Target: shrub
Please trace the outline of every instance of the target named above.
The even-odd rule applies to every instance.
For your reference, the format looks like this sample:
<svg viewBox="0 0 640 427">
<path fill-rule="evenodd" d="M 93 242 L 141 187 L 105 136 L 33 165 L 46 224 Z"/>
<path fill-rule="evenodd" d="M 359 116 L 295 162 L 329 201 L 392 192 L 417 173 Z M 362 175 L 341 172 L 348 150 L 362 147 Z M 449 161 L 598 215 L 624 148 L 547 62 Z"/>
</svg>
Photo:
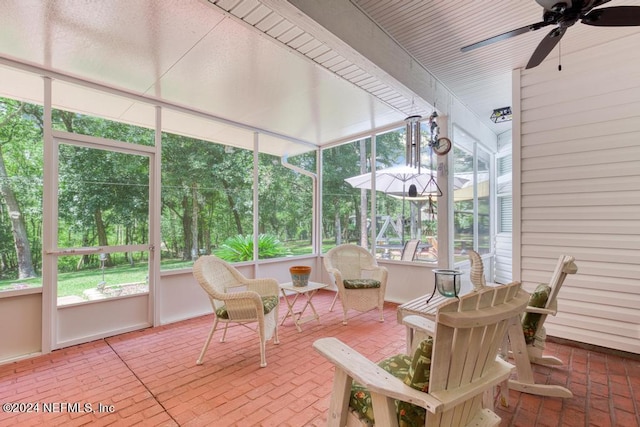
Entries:
<svg viewBox="0 0 640 427">
<path fill-rule="evenodd" d="M 229 238 L 224 242 L 216 253 L 217 256 L 229 262 L 233 262 L 248 261 L 253 259 L 253 235 L 242 236 L 242 234 Z M 258 251 L 260 259 L 280 257 L 291 255 L 291 251 L 282 244 L 275 236 L 261 233 L 258 237 Z"/>
</svg>

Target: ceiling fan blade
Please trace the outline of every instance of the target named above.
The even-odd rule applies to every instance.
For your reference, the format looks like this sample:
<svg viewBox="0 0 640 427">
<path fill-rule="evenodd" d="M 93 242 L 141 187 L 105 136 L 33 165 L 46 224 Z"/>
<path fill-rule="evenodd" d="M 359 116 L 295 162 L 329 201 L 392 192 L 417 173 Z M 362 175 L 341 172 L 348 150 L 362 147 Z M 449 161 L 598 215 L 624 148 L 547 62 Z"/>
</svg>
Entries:
<svg viewBox="0 0 640 427">
<path fill-rule="evenodd" d="M 584 17 L 581 22 L 587 25 L 615 27 L 620 26 L 640 26 L 640 6 L 613 6 L 600 9 L 593 10 Z"/>
<path fill-rule="evenodd" d="M 551 24 L 551 22 L 539 22 L 534 24 L 533 24 L 509 31 L 489 38 L 461 48 L 461 52 L 466 52 L 500 41 L 510 38 L 532 31 L 534 31 Z"/>
<path fill-rule="evenodd" d="M 540 64 L 548 55 L 558 43 L 563 36 L 566 31 L 567 27 L 561 26 L 554 29 L 547 34 L 540 43 L 534 52 L 525 68 L 526 69 L 533 68 Z"/>
</svg>

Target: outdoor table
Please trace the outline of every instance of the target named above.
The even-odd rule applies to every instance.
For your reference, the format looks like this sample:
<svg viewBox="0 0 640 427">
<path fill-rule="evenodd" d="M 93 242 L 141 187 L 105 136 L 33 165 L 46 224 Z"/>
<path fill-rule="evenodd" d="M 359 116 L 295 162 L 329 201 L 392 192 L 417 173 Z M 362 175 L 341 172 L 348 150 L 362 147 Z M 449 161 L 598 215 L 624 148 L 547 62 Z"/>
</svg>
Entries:
<svg viewBox="0 0 640 427">
<path fill-rule="evenodd" d="M 287 305 L 287 312 L 280 323 L 282 326 L 287 318 L 291 317 L 299 333 L 302 331 L 300 324 L 313 320 L 319 320 L 320 317 L 313 306 L 312 300 L 317 291 L 328 287 L 327 284 L 309 281 L 307 286 L 293 286 L 293 282 L 290 282 L 279 284 L 280 290 Z M 295 305 L 298 299 L 303 294 L 307 300 L 300 311 L 295 311 Z M 303 317 L 304 313 L 309 308 L 312 310 L 313 314 Z M 293 295 L 292 299 L 287 295 Z"/>
</svg>

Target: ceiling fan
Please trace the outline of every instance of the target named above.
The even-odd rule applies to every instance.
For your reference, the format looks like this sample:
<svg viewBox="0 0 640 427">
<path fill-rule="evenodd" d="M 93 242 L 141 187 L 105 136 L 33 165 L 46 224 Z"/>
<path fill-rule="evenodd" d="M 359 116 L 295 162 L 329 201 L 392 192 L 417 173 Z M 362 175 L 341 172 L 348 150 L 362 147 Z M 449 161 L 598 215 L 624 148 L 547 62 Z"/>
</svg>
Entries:
<svg viewBox="0 0 640 427">
<path fill-rule="evenodd" d="M 542 21 L 500 34 L 461 48 L 461 52 L 465 52 L 551 25 L 556 25 L 542 40 L 532 55 L 526 66 L 526 70 L 535 67 L 541 63 L 559 42 L 568 28 L 579 21 L 585 25 L 614 27 L 619 26 L 640 26 L 640 6 L 615 6 L 595 9 L 611 0 L 535 0 L 544 9 Z"/>
</svg>

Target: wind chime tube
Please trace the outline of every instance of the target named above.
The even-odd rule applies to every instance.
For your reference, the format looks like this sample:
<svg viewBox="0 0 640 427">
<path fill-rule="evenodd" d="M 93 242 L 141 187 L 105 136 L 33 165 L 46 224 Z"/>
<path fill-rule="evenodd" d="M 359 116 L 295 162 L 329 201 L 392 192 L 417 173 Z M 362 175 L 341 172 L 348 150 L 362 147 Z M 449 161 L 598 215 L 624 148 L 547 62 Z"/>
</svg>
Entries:
<svg viewBox="0 0 640 427">
<path fill-rule="evenodd" d="M 414 166 L 418 169 L 418 173 L 420 173 L 420 163 L 421 165 L 420 156 L 421 137 L 420 128 L 420 122 L 417 118 L 413 124 L 414 126 L 413 136 L 414 138 L 413 146 L 414 150 L 414 154 L 413 158 L 414 162 Z"/>
<path fill-rule="evenodd" d="M 412 160 L 411 158 L 412 154 L 411 145 L 410 141 L 412 140 L 411 136 L 412 132 L 412 128 L 411 124 L 409 120 L 411 118 L 407 118 L 406 121 L 406 145 L 405 149 L 406 151 L 405 155 L 406 165 L 408 166 L 412 166 Z"/>
<path fill-rule="evenodd" d="M 421 116 L 416 115 L 405 118 L 406 126 L 406 165 L 413 167 L 420 168 L 420 163 L 419 159 L 420 151 L 420 121 Z"/>
</svg>

